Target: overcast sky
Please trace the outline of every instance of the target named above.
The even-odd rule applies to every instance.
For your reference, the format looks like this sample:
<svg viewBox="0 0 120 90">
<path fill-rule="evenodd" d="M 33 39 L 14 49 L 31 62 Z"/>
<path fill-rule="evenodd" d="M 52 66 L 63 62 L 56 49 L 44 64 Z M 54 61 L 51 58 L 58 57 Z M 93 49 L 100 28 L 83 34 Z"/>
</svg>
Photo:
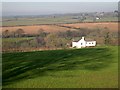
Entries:
<svg viewBox="0 0 120 90">
<path fill-rule="evenodd" d="M 57 14 L 72 13 L 88 12 L 113 12 L 113 11 L 118 9 L 118 3 L 116 2 L 2 2 L 2 12 L 3 16 L 16 15 L 38 15 L 53 14 Z"/>
<path fill-rule="evenodd" d="M 120 0 L 0 0 L 3 2 L 118 2 Z"/>
</svg>

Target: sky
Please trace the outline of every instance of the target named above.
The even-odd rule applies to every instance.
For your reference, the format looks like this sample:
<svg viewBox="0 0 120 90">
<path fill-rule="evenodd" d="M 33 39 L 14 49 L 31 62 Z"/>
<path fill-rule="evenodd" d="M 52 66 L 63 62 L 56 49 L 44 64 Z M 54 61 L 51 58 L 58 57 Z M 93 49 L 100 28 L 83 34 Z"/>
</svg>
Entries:
<svg viewBox="0 0 120 90">
<path fill-rule="evenodd" d="M 113 12 L 113 11 L 118 9 L 118 3 L 117 1 L 119 0 L 110 0 L 115 2 L 87 2 L 87 0 L 83 0 L 85 1 L 83 2 L 80 0 L 78 0 L 82 2 L 40 2 L 41 1 L 37 2 L 30 2 L 31 1 L 31 0 L 28 2 L 25 0 L 23 0 L 27 2 L 22 2 L 23 1 L 21 0 L 21 2 L 18 2 L 20 0 L 9 0 L 9 3 L 8 0 L 4 0 L 4 2 L 2 2 L 2 15 L 4 16 L 8 16 L 25 15 L 40 15 L 57 14 L 73 13 L 88 12 Z M 33 0 L 32 1 L 36 1 L 38 0 Z M 91 0 L 94 1 L 96 0 Z M 106 1 L 108 0 L 103 0 Z M 70 0 L 72 1 L 74 0 Z M 12 2 L 13 1 L 15 2 Z"/>
<path fill-rule="evenodd" d="M 45 1 L 41 0 L 1 0 L 1 2 L 118 2 L 120 0 L 43 0 Z"/>
</svg>

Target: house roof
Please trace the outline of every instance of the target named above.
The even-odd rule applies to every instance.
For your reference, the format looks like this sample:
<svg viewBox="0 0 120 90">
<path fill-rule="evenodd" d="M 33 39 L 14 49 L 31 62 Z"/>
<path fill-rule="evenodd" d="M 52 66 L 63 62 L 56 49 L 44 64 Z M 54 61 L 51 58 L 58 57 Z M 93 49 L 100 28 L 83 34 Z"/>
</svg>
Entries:
<svg viewBox="0 0 120 90">
<path fill-rule="evenodd" d="M 73 42 L 77 42 L 81 40 L 83 38 L 75 38 L 74 37 Z M 87 42 L 92 41 L 96 41 L 94 39 L 90 38 L 85 38 L 85 41 L 89 41 Z"/>
</svg>

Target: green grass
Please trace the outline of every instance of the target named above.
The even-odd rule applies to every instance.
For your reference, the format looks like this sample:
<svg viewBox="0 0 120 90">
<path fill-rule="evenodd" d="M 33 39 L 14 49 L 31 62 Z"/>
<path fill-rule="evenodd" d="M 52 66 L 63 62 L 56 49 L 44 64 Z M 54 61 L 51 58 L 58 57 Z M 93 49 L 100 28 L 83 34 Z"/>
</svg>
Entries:
<svg viewBox="0 0 120 90">
<path fill-rule="evenodd" d="M 21 37 L 19 38 L 2 38 L 2 42 L 4 43 L 5 42 L 19 42 L 20 41 L 33 39 L 35 37 Z"/>
<path fill-rule="evenodd" d="M 117 47 L 113 46 L 109 46 L 111 47 L 101 47 L 91 48 L 77 49 L 61 50 L 43 51 L 31 52 L 11 53 L 4 53 L 3 56 L 3 88 L 117 88 L 118 86 L 118 51 Z"/>
<path fill-rule="evenodd" d="M 31 18 L 18 18 L 18 20 L 14 20 L 14 18 L 9 18 L 6 20 L 12 20 L 10 21 L 4 21 L 2 22 L 2 26 L 10 26 L 23 25 L 29 25 L 42 24 L 52 24 L 65 23 L 71 23 L 78 22 L 78 20 L 76 19 L 72 19 L 72 17 L 70 16 L 64 16 L 60 17 L 55 17 L 57 18 L 49 17 L 44 17 L 40 18 L 42 17 L 38 18 L 37 17 Z"/>
</svg>

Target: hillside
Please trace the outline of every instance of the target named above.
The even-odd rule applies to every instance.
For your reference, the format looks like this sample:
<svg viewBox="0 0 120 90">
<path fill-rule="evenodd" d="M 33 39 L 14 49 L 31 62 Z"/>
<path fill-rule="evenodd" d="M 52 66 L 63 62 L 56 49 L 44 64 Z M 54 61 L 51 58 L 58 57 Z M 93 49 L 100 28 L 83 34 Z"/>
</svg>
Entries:
<svg viewBox="0 0 120 90">
<path fill-rule="evenodd" d="M 44 51 L 30 52 L 10 53 L 4 53 L 3 56 L 3 88 L 35 88 L 33 87 L 40 88 L 62 88 L 60 87 L 69 88 L 107 88 L 117 88 L 118 86 L 118 60 L 118 51 L 117 47 L 113 46 L 115 47 L 109 46 L 111 47 L 100 47 L 92 48 L 76 49 L 60 50 Z"/>
</svg>

